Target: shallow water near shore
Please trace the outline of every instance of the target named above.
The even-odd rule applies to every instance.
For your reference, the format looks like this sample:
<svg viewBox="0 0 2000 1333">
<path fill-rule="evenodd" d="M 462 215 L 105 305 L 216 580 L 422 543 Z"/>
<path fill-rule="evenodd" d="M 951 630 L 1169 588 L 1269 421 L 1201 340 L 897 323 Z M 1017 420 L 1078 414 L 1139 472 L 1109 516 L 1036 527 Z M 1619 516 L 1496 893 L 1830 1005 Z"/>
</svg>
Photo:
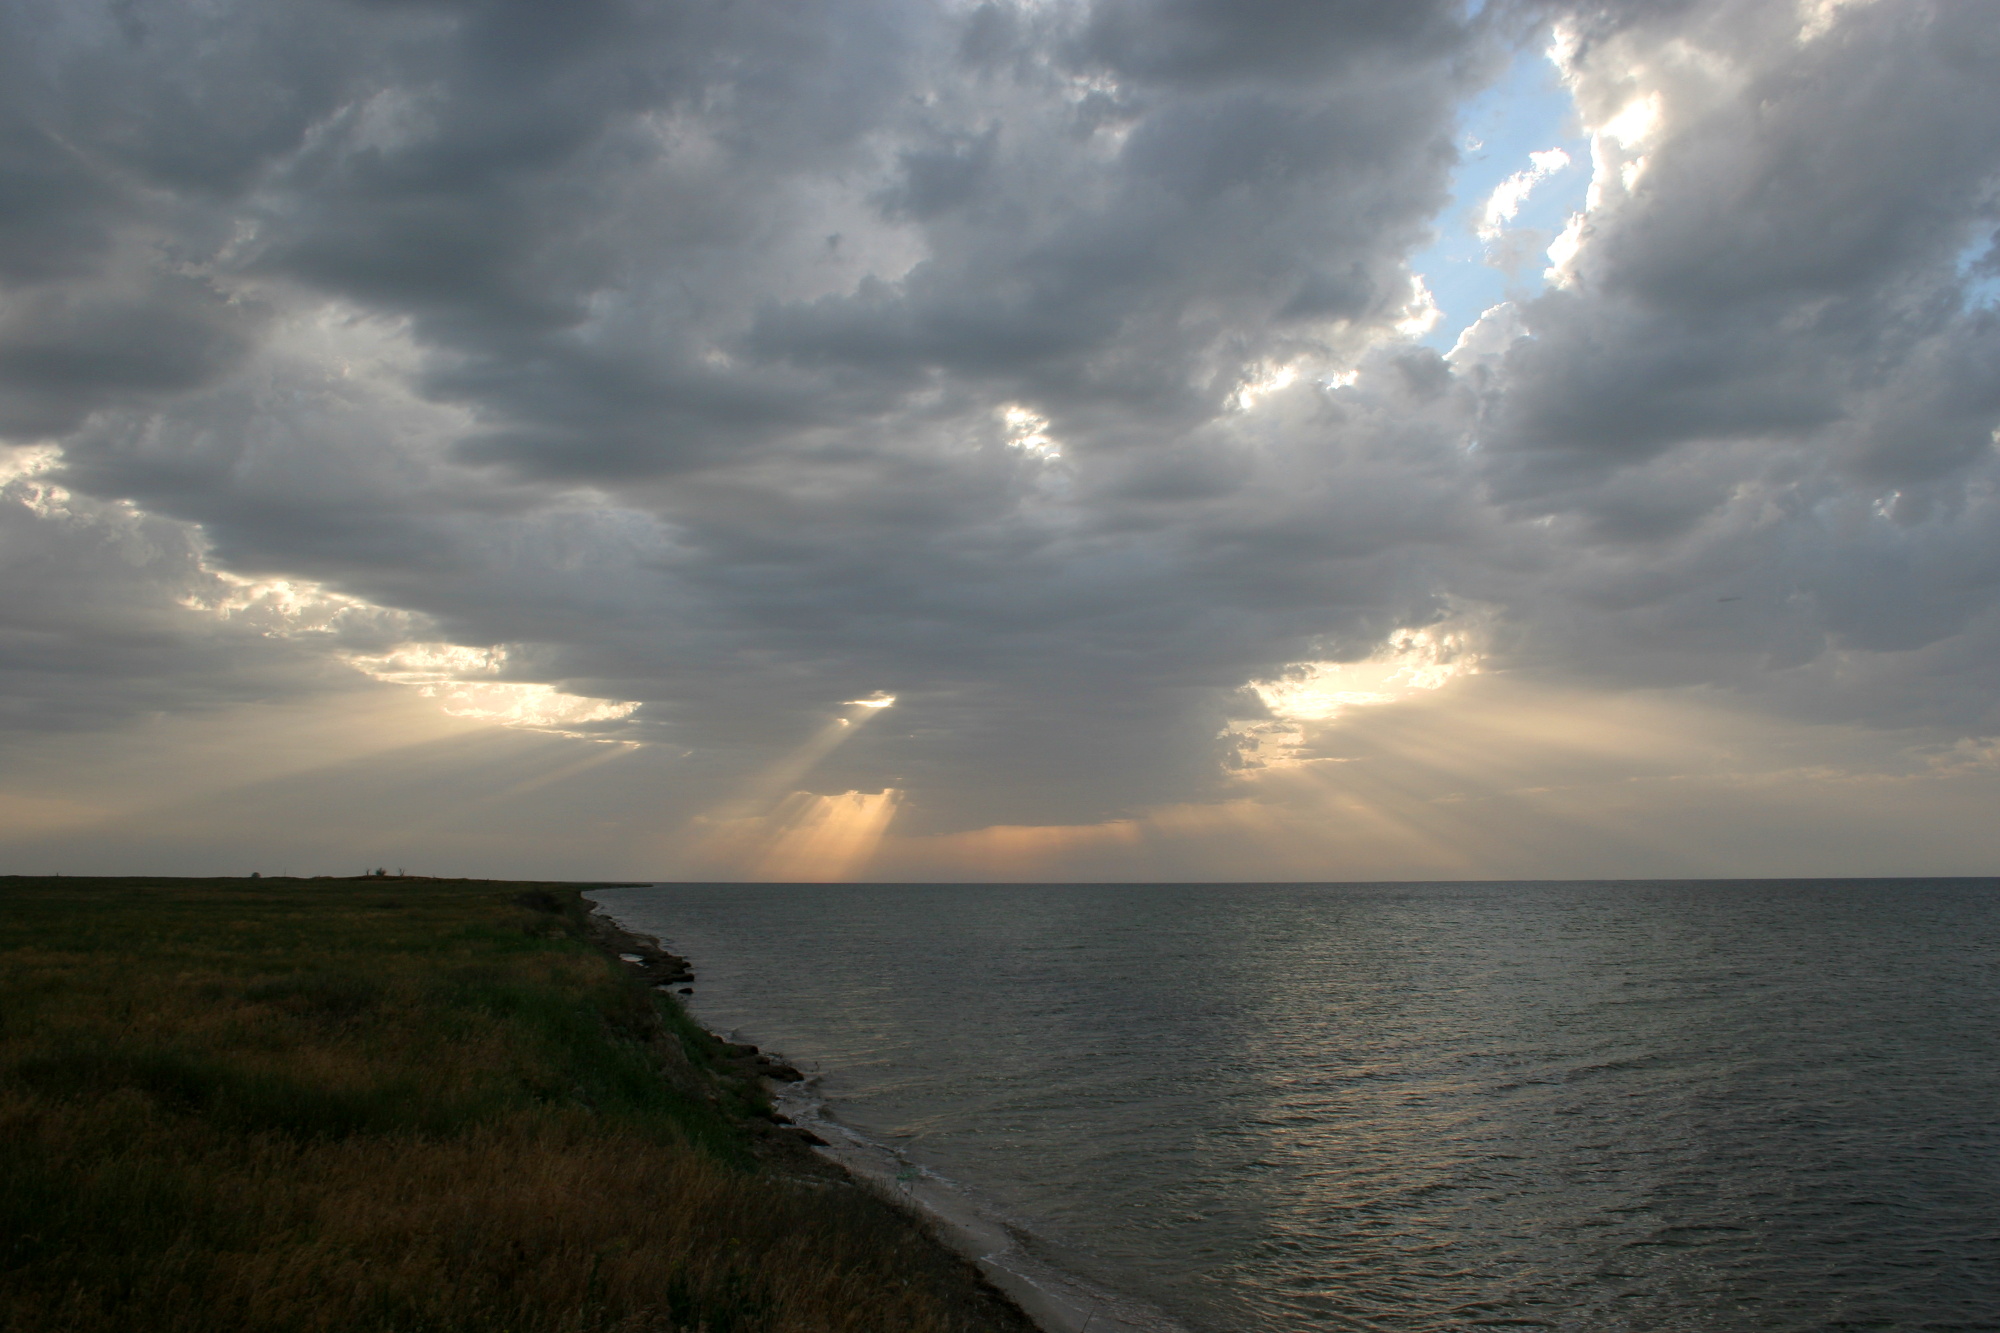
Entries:
<svg viewBox="0 0 2000 1333">
<path fill-rule="evenodd" d="M 1152 1302 L 1201 1333 L 1291 1329 L 1444 1330 L 1492 1325 L 1584 1329 L 2000 1329 L 2000 880 L 1320 885 L 671 885 L 591 891 L 609 913 L 693 960 L 698 1018 L 817 1070 L 831 1115 L 978 1194 L 1086 1280 Z"/>
</svg>

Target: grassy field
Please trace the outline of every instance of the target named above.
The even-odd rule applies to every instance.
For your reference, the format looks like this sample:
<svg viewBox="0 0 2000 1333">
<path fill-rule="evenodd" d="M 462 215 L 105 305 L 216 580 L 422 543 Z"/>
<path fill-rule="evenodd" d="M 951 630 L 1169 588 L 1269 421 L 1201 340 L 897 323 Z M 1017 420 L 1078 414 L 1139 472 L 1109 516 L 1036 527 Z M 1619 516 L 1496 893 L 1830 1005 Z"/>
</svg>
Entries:
<svg viewBox="0 0 2000 1333">
<path fill-rule="evenodd" d="M 905 1215 L 841 1177 L 771 1124 L 761 1087 L 724 1048 L 592 943 L 574 889 L 474 881 L 0 879 L 0 1331 L 591 1333 L 598 1331 L 1027 1331 L 1026 1321 Z"/>
</svg>

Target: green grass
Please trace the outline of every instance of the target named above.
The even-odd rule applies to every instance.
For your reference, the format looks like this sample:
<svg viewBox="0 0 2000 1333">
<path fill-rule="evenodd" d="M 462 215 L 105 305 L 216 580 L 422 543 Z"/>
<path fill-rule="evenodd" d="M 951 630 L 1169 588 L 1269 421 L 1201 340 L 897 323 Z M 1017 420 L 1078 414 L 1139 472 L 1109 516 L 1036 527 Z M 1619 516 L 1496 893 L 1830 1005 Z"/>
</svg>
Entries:
<svg viewBox="0 0 2000 1333">
<path fill-rule="evenodd" d="M 651 993 L 588 940 L 580 899 L 569 887 L 453 881 L 0 879 L 0 1333 L 173 1330 L 585 1333 L 616 1331 L 1026 1330 L 1026 1322 L 908 1217 L 780 1139 L 760 1088 L 668 998 Z"/>
</svg>

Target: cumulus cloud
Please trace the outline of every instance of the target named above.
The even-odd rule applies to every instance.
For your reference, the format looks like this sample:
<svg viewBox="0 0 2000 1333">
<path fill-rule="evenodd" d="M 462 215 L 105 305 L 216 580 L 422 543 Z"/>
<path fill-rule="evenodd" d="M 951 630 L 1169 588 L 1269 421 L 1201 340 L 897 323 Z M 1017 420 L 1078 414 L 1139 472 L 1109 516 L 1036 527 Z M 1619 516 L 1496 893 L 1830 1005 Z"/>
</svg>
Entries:
<svg viewBox="0 0 2000 1333">
<path fill-rule="evenodd" d="M 1903 6 L 1708 7 L 1571 20 L 1558 44 L 1581 113 L 1595 124 L 1592 198 L 1560 260 L 1565 285 L 1508 313 L 1511 335 L 1477 361 L 1487 386 L 1478 438 L 1492 495 L 1511 514 L 1536 517 L 1579 555 L 1531 599 L 1538 656 L 1625 679 L 1725 682 L 1783 707 L 1828 708 L 1822 675 L 1917 678 L 1871 707 L 1854 688 L 1837 689 L 1842 713 L 1908 716 L 1910 686 L 1936 701 L 1932 717 L 1956 726 L 1992 727 L 1991 702 L 1976 704 L 1929 649 L 1979 628 L 1994 582 L 1994 432 L 2000 401 L 2000 324 L 1955 261 L 1994 221 L 2000 158 L 1979 126 L 2000 113 L 1991 88 L 2000 32 L 1976 5 Z"/>
<path fill-rule="evenodd" d="M 19 559 L 61 572 L 9 611 L 30 638 L 61 607 L 96 607 L 100 625 L 173 626 L 174 646 L 110 655 L 40 726 L 344 685 L 357 661 L 494 718 L 660 747 L 727 789 L 819 733 L 849 700 L 893 693 L 898 703 L 799 780 L 915 837 L 998 824 L 1086 823 L 1172 802 L 1232 799 L 1245 730 L 1284 722 L 1254 686 L 1332 672 L 1478 609 L 1483 667 L 1583 686 L 1731 690 L 1782 714 L 1990 736 L 1997 724 L 1978 649 L 1995 633 L 2000 320 L 1961 257 L 2000 226 L 2000 27 L 1978 3 L 1489 5 L 1172 0 L 969 5 L 878 0 L 788 9 L 635 1 L 153 5 L 19 2 L 5 10 L 0 135 L 0 427 L 77 509 L 7 511 Z M 1459 116 L 1520 43 L 1551 44 L 1592 146 L 1590 200 L 1551 250 L 1552 286 L 1490 311 L 1447 358 L 1412 341 L 1436 312 L 1408 266 L 1449 201 Z M 317 637 L 216 613 L 231 580 L 312 588 L 367 612 Z M 29 702 L 88 647 L 41 638 L 12 690 Z M 1560 156 L 1541 154 L 1486 204 L 1495 237 Z M 793 848 L 832 842 L 836 800 Z M 177 554 L 131 564 L 131 532 Z"/>
</svg>

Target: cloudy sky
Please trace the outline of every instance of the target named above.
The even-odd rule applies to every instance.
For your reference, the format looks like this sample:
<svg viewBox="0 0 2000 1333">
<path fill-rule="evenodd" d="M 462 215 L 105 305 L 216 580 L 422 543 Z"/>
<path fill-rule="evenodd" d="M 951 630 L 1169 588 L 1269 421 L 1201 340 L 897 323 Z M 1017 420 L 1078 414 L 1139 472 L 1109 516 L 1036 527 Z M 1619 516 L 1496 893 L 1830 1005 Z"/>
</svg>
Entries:
<svg viewBox="0 0 2000 1333">
<path fill-rule="evenodd" d="M 2000 17 L 1988 0 L 990 0 L 0 0 L 0 868 L 20 872 L 411 872 L 624 877 L 1198 879 L 1995 873 L 2000 847 Z"/>
</svg>

